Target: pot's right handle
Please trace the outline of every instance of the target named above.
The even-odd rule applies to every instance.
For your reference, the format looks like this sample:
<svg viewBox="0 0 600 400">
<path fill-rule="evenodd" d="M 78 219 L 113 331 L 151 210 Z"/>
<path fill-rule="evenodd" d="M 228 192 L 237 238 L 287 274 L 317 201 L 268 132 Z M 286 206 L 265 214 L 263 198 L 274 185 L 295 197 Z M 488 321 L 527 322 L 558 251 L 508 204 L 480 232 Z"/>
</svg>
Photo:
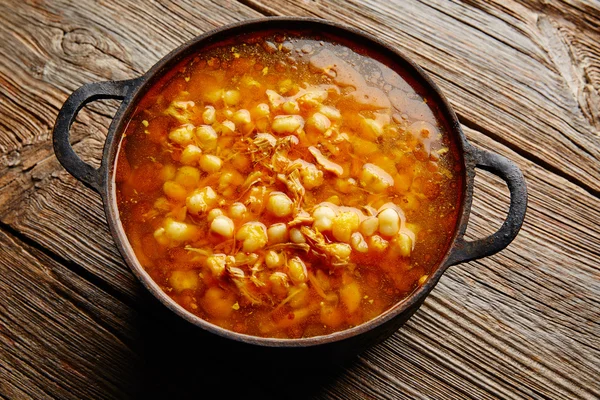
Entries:
<svg viewBox="0 0 600 400">
<path fill-rule="evenodd" d="M 519 168 L 510 160 L 498 154 L 471 146 L 477 168 L 481 168 L 498 176 L 506 182 L 510 192 L 510 205 L 507 217 L 498 231 L 488 237 L 472 241 L 467 241 L 462 237 L 458 238 L 445 264 L 447 266 L 453 265 L 485 257 L 497 253 L 509 245 L 517 235 L 524 221 L 527 207 L 527 191 L 525 179 Z"/>
<path fill-rule="evenodd" d="M 63 105 L 58 115 L 53 130 L 53 143 L 55 154 L 59 161 L 68 172 L 87 186 L 101 193 L 102 179 L 100 169 L 97 169 L 86 163 L 76 154 L 71 145 L 70 140 L 70 128 L 81 108 L 90 102 L 99 99 L 118 99 L 123 100 L 139 85 L 140 78 L 130 80 L 97 82 L 85 84 L 70 95 Z"/>
</svg>

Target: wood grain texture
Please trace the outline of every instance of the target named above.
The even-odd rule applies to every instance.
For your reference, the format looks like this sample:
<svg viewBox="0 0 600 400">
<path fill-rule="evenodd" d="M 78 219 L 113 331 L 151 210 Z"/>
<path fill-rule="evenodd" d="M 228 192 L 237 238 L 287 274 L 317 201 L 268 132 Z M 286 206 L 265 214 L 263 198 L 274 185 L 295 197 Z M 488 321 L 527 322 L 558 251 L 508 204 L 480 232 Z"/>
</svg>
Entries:
<svg viewBox="0 0 600 400">
<path fill-rule="evenodd" d="M 190 398 L 199 386 L 214 390 L 224 397 L 243 396 L 250 398 L 384 399 L 529 398 L 591 399 L 600 397 L 600 230 L 598 113 L 600 4 L 580 1 L 412 1 L 192 2 L 12 2 L 0 1 L 0 213 L 0 395 L 9 398 Z M 469 141 L 511 158 L 524 171 L 531 197 L 526 221 L 518 238 L 501 254 L 449 269 L 419 312 L 400 331 L 345 366 L 329 365 L 327 371 L 295 370 L 294 362 L 272 365 L 254 352 L 220 341 L 171 316 L 145 292 L 121 260 L 107 229 L 99 196 L 66 174 L 52 154 L 50 132 L 59 108 L 72 91 L 86 82 L 136 77 L 181 43 L 208 29 L 260 15 L 317 15 L 357 26 L 395 45 L 431 73 L 458 112 Z M 477 239 L 496 230 L 507 212 L 508 197 L 505 184 L 494 175 L 479 173 L 468 237 Z M 82 110 L 72 131 L 73 147 L 87 162 L 98 165 L 106 129 L 117 106 L 116 102 L 96 102 Z M 272 379 L 265 383 L 265 370 Z"/>
</svg>

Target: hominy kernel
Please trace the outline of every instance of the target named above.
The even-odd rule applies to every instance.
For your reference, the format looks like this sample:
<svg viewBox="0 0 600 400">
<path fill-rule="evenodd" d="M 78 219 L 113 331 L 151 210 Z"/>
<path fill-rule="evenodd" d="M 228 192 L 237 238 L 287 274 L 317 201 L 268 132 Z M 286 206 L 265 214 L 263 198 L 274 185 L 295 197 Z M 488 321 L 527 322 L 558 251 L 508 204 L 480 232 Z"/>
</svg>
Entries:
<svg viewBox="0 0 600 400">
<path fill-rule="evenodd" d="M 188 197 L 186 201 L 186 205 L 188 210 L 191 214 L 200 214 L 206 212 L 217 204 L 218 197 L 214 190 L 210 187 L 205 187 L 195 191 Z"/>
<path fill-rule="evenodd" d="M 204 111 L 202 115 L 204 124 L 208 125 L 212 125 L 216 120 L 216 111 L 214 107 L 212 106 L 206 106 Z"/>
<path fill-rule="evenodd" d="M 193 270 L 177 270 L 172 272 L 169 278 L 169 284 L 175 292 L 180 292 L 188 289 L 193 290 L 198 287 L 199 280 L 198 273 Z"/>
<path fill-rule="evenodd" d="M 185 146 L 191 143 L 193 139 L 193 125 L 188 124 L 179 127 L 171 131 L 168 136 L 170 140 L 180 145 Z"/>
<path fill-rule="evenodd" d="M 201 156 L 199 163 L 201 169 L 206 172 L 211 173 L 216 172 L 220 170 L 222 165 L 222 161 L 217 155 L 206 154 Z"/>
<path fill-rule="evenodd" d="M 365 236 L 367 237 L 371 236 L 376 233 L 379 227 L 379 219 L 376 217 L 368 217 L 362 221 L 359 228 L 361 233 Z"/>
<path fill-rule="evenodd" d="M 252 115 L 256 118 L 262 118 L 266 117 L 270 115 L 270 110 L 269 105 L 264 103 L 259 103 L 252 111 Z"/>
<path fill-rule="evenodd" d="M 199 147 L 204 150 L 211 150 L 215 148 L 217 142 L 218 136 L 216 132 L 212 126 L 206 125 L 202 125 L 197 127 L 195 131 L 195 136 L 199 144 Z"/>
<path fill-rule="evenodd" d="M 221 277 L 225 273 L 226 263 L 226 254 L 215 254 L 206 258 L 206 264 L 209 269 L 213 275 L 217 277 Z"/>
<path fill-rule="evenodd" d="M 400 228 L 400 218 L 398 214 L 395 210 L 391 208 L 387 208 L 379 213 L 377 217 L 379 221 L 379 231 L 382 235 L 387 236 L 393 236 L 397 234 Z"/>
<path fill-rule="evenodd" d="M 177 172 L 175 178 L 175 182 L 187 188 L 192 188 L 196 187 L 199 181 L 200 177 L 200 173 L 198 169 L 190 166 L 181 166 Z"/>
<path fill-rule="evenodd" d="M 240 92 L 236 90 L 227 90 L 223 95 L 223 100 L 227 105 L 232 106 L 238 104 L 241 98 Z"/>
<path fill-rule="evenodd" d="M 312 115 L 306 122 L 307 129 L 313 129 L 321 133 L 325 132 L 331 126 L 331 122 L 326 116 L 322 114 L 317 112 Z"/>
<path fill-rule="evenodd" d="M 226 238 L 230 238 L 233 237 L 234 226 L 234 222 L 229 218 L 223 215 L 215 217 L 211 223 L 210 227 L 211 231 L 212 231 Z"/>
<path fill-rule="evenodd" d="M 207 216 L 207 222 L 211 223 L 216 217 L 224 215 L 224 212 L 220 209 L 216 208 L 211 210 L 210 210 Z"/>
<path fill-rule="evenodd" d="M 172 181 L 168 181 L 163 184 L 163 190 L 166 196 L 173 200 L 178 201 L 184 201 L 187 196 L 187 190 L 183 186 L 176 182 Z"/>
<path fill-rule="evenodd" d="M 242 250 L 245 252 L 253 252 L 262 248 L 266 245 L 268 240 L 266 227 L 262 223 L 258 222 L 249 222 L 241 226 L 236 235 L 236 239 L 242 242 Z"/>
<path fill-rule="evenodd" d="M 273 250 L 270 250 L 266 253 L 265 258 L 265 263 L 267 267 L 272 269 L 275 268 L 283 266 L 285 259 L 283 255 Z"/>
<path fill-rule="evenodd" d="M 343 212 L 339 214 L 332 220 L 333 224 L 332 229 L 332 233 L 335 239 L 342 242 L 346 243 L 350 243 L 350 239 L 353 232 L 357 231 L 359 226 L 360 222 L 358 215 L 351 211 Z"/>
<path fill-rule="evenodd" d="M 283 223 L 272 224 L 267 230 L 268 242 L 270 245 L 287 242 L 288 238 L 288 231 L 287 226 Z"/>
<path fill-rule="evenodd" d="M 229 120 L 226 120 L 221 123 L 220 130 L 223 135 L 230 135 L 234 133 L 236 129 L 236 126 L 234 122 Z"/>
<path fill-rule="evenodd" d="M 172 219 L 166 219 L 164 226 L 165 230 L 165 234 L 169 239 L 177 241 L 188 241 L 193 239 L 197 234 L 198 230 L 195 226 L 187 224 L 183 222 L 176 221 Z"/>
<path fill-rule="evenodd" d="M 237 202 L 233 203 L 230 207 L 230 216 L 235 219 L 241 219 L 245 216 L 247 211 L 246 207 L 243 203 Z"/>
<path fill-rule="evenodd" d="M 283 104 L 282 108 L 285 113 L 295 115 L 300 113 L 300 110 L 297 102 L 295 101 L 287 101 Z"/>
<path fill-rule="evenodd" d="M 198 147 L 192 144 L 187 145 L 181 154 L 180 160 L 182 164 L 191 166 L 197 164 L 202 154 L 202 150 Z"/>
<path fill-rule="evenodd" d="M 353 249 L 361 253 L 365 253 L 369 251 L 368 245 L 363 236 L 360 232 L 354 232 L 351 237 L 351 245 Z"/>
<path fill-rule="evenodd" d="M 304 122 L 303 118 L 299 116 L 293 115 L 281 115 L 276 117 L 273 121 L 271 126 L 273 131 L 280 134 L 285 133 L 293 133 L 303 126 Z"/>
<path fill-rule="evenodd" d="M 298 228 L 293 228 L 289 230 L 289 235 L 291 242 L 299 244 L 306 243 L 306 239 L 302 233 Z"/>
<path fill-rule="evenodd" d="M 242 109 L 235 112 L 232 117 L 232 121 L 237 125 L 245 125 L 250 123 L 251 121 L 251 115 L 249 111 L 245 109 Z"/>
<path fill-rule="evenodd" d="M 308 276 L 307 269 L 305 263 L 299 257 L 295 256 L 288 261 L 288 274 L 294 284 L 306 283 Z"/>
<path fill-rule="evenodd" d="M 281 192 L 275 192 L 270 194 L 267 204 L 266 208 L 274 215 L 278 217 L 283 217 L 291 215 L 293 210 L 293 203 L 291 199 L 285 194 Z"/>
</svg>

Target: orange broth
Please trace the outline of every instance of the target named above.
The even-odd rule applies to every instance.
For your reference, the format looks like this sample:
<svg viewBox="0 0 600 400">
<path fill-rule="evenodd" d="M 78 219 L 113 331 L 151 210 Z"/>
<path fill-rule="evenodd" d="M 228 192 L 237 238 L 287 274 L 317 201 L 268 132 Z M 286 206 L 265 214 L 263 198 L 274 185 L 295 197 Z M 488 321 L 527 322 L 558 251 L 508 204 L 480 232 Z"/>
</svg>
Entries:
<svg viewBox="0 0 600 400">
<path fill-rule="evenodd" d="M 117 201 L 123 227 L 139 261 L 155 282 L 182 307 L 205 320 L 235 332 L 264 337 L 293 338 L 322 335 L 350 328 L 376 317 L 406 297 L 425 282 L 444 256 L 456 226 L 462 185 L 459 160 L 446 133 L 425 100 L 394 70 L 358 50 L 325 38 L 276 34 L 265 37 L 241 37 L 237 42 L 211 46 L 187 61 L 147 92 L 123 134 L 116 170 Z"/>
</svg>

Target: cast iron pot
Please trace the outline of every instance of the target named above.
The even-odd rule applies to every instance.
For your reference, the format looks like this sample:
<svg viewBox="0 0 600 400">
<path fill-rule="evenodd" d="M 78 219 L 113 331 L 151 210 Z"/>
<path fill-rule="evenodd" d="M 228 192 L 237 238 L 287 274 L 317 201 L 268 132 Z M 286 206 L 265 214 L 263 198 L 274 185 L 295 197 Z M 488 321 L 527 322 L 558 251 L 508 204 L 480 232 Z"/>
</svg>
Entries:
<svg viewBox="0 0 600 400">
<path fill-rule="evenodd" d="M 241 342 L 274 348 L 299 348 L 303 351 L 328 348 L 340 353 L 351 349 L 360 351 L 388 337 L 407 321 L 420 306 L 449 266 L 495 254 L 505 248 L 516 236 L 524 220 L 527 204 L 526 184 L 521 172 L 514 163 L 500 155 L 474 147 L 466 139 L 455 114 L 439 89 L 420 67 L 396 50 L 377 38 L 350 27 L 318 19 L 291 17 L 277 17 L 252 20 L 229 25 L 206 33 L 191 40 L 168 54 L 141 77 L 123 81 L 109 81 L 86 84 L 71 94 L 59 112 L 53 132 L 53 144 L 57 158 L 68 172 L 101 195 L 111 233 L 120 252 L 132 271 L 148 290 L 168 308 L 186 320 L 212 333 Z M 150 278 L 136 258 L 121 224 L 115 196 L 115 162 L 122 133 L 138 101 L 157 80 L 181 61 L 208 45 L 248 33 L 266 31 L 311 32 L 341 38 L 347 43 L 354 43 L 394 62 L 402 76 L 409 76 L 437 108 L 437 115 L 458 150 L 464 175 L 459 218 L 452 242 L 438 267 L 431 273 L 427 282 L 413 292 L 410 296 L 376 318 L 353 328 L 324 336 L 296 339 L 278 339 L 257 337 L 236 333 L 216 326 L 190 313 L 176 303 Z M 510 191 L 510 205 L 507 217 L 498 231 L 488 237 L 474 241 L 466 241 L 463 237 L 469 219 L 476 167 L 487 170 L 505 180 Z M 122 103 L 109 128 L 100 168 L 96 169 L 83 161 L 76 155 L 69 141 L 69 130 L 79 110 L 87 103 L 97 99 L 120 99 Z"/>
</svg>

